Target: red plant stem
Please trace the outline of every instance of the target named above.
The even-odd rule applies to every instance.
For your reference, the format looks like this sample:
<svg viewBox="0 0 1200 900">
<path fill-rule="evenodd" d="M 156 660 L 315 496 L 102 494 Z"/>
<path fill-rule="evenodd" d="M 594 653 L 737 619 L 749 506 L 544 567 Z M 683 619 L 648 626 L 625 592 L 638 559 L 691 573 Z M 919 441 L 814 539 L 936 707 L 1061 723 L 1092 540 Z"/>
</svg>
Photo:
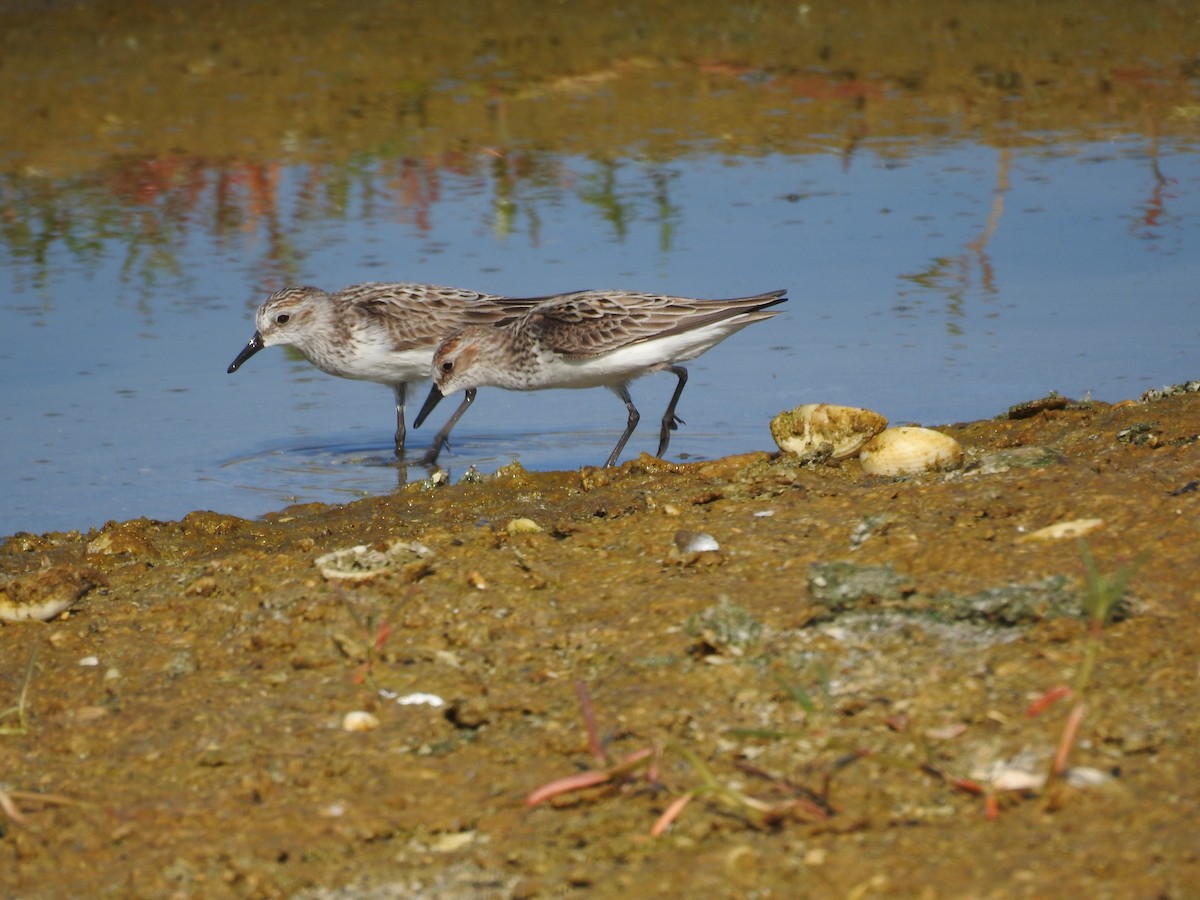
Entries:
<svg viewBox="0 0 1200 900">
<path fill-rule="evenodd" d="M 526 797 L 525 806 L 531 807 L 559 795 L 573 791 L 602 784 L 608 781 L 612 777 L 610 772 L 599 770 L 592 770 L 555 780 L 546 784 L 532 792 Z"/>
<path fill-rule="evenodd" d="M 378 626 L 374 640 L 374 649 L 378 653 L 390 636 L 392 630 L 390 624 L 383 622 Z"/>
<path fill-rule="evenodd" d="M 602 764 L 606 764 L 608 760 L 598 734 L 594 710 L 586 683 L 582 681 L 575 681 L 574 686 L 579 701 L 581 714 L 587 732 L 589 749 L 593 756 Z"/>
<path fill-rule="evenodd" d="M 1043 712 L 1059 700 L 1072 696 L 1072 689 L 1064 684 L 1052 688 L 1033 701 L 1025 710 L 1025 716 L 1034 717 Z"/>
<path fill-rule="evenodd" d="M 0 809 L 15 823 L 22 825 L 28 825 L 28 820 L 23 816 L 7 793 L 0 791 Z"/>
<path fill-rule="evenodd" d="M 998 819 L 999 815 L 999 806 L 997 797 L 994 793 L 990 793 L 985 796 L 984 805 L 984 810 L 985 818 L 989 821 L 994 821 Z"/>
<path fill-rule="evenodd" d="M 657 837 L 662 835 L 681 813 L 691 800 L 693 796 L 690 792 L 675 799 L 668 807 L 655 823 L 650 832 L 652 837 Z"/>
<path fill-rule="evenodd" d="M 1068 759 L 1075 742 L 1084 715 L 1084 706 L 1083 702 L 1077 702 L 1072 708 L 1067 720 L 1053 763 L 1052 773 L 1056 776 L 1060 776 L 1066 771 Z"/>
</svg>

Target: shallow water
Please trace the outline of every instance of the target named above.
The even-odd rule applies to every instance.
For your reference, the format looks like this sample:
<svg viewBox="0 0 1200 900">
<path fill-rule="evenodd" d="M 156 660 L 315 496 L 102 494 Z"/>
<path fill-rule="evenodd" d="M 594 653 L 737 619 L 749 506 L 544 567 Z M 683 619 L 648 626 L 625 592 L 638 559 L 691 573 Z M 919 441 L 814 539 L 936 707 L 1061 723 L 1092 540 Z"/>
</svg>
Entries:
<svg viewBox="0 0 1200 900">
<path fill-rule="evenodd" d="M 830 96 L 754 66 L 634 65 L 543 80 L 487 112 L 488 134 L 476 135 L 451 104 L 426 108 L 422 129 L 400 128 L 394 147 L 349 132 L 279 120 L 277 145 L 230 154 L 219 126 L 242 107 L 208 102 L 207 128 L 132 154 L 38 157 L 46 148 L 4 146 L 0 202 L 2 412 L 0 533 L 76 528 L 132 517 L 176 518 L 197 507 L 251 517 L 296 501 L 341 500 L 387 490 L 426 471 L 396 467 L 389 453 L 394 422 L 388 388 L 330 378 L 273 347 L 230 376 L 224 370 L 253 331 L 253 308 L 273 289 L 299 281 L 333 288 L 364 280 L 426 281 L 520 295 L 609 286 L 721 298 L 786 287 L 792 299 L 776 319 L 741 332 L 693 363 L 668 457 L 700 459 L 770 446 L 769 417 L 797 403 L 823 401 L 872 407 L 898 422 L 944 423 L 988 416 L 1049 391 L 1113 401 L 1197 376 L 1200 209 L 1196 80 L 1175 56 L 1146 43 L 1154 78 L 1073 112 L 1064 78 L 1056 129 L 1021 127 L 1012 109 L 1026 104 L 1039 126 L 1055 120 L 1043 98 L 1010 91 L 1007 112 L 972 112 L 971 100 L 945 108 L 935 86 L 910 90 L 821 73 L 817 83 L 850 91 Z M 602 463 L 625 423 L 622 403 L 605 390 L 513 394 L 485 388 L 457 429 L 444 463 L 456 478 L 473 465 L 486 472 L 517 458 L 530 470 Z M 657 375 L 631 388 L 644 417 L 623 458 L 656 449 L 657 422 L 675 379 Z M 448 70 L 430 90 L 434 100 L 476 104 L 471 71 Z M 420 449 L 447 413 L 440 409 L 409 443 Z M 559 121 L 628 114 L 567 133 Z M 49 67 L 22 75 L 33 84 L 65 76 Z M 923 106 L 924 116 L 890 119 L 906 102 Z M 146 126 L 125 136 L 130 146 L 155 137 Z M 661 91 L 662 147 L 650 85 Z M 743 106 L 755 112 L 749 123 L 724 119 Z M 138 114 L 109 112 L 116 132 Z M 754 45 L 727 53 L 755 61 Z M 695 105 L 681 120 L 680 96 Z"/>
</svg>

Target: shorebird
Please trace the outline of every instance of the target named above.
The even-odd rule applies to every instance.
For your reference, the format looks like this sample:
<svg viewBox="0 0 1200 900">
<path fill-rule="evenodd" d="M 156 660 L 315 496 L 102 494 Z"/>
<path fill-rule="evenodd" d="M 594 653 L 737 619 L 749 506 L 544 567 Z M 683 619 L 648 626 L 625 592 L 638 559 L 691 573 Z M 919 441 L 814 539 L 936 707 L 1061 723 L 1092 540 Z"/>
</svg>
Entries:
<svg viewBox="0 0 1200 900">
<path fill-rule="evenodd" d="M 429 378 L 432 355 L 439 342 L 460 327 L 493 323 L 522 313 L 538 303 L 539 299 L 513 299 L 457 288 L 423 284 L 374 282 L 352 285 L 331 294 L 312 286 L 290 286 L 270 296 L 257 310 L 255 334 L 226 370 L 231 374 L 259 350 L 272 345 L 294 345 L 317 369 L 335 376 L 375 382 L 393 387 L 396 411 L 395 454 L 403 457 L 406 434 L 404 415 L 408 385 Z M 432 464 L 447 441 L 451 428 L 470 403 L 465 402 L 436 437 L 421 462 Z"/>
<path fill-rule="evenodd" d="M 767 308 L 786 301 L 786 291 L 779 290 L 749 297 L 725 300 L 703 300 L 624 291 L 583 291 L 546 298 L 519 317 L 492 324 L 464 326 L 444 340 L 433 355 L 433 388 L 413 424 L 418 428 L 443 396 L 465 389 L 466 396 L 446 426 L 450 428 L 473 401 L 478 387 L 490 385 L 520 391 L 560 388 L 610 387 L 625 404 L 628 411 L 627 425 L 605 465 L 613 466 L 640 418 L 628 391 L 628 382 L 650 372 L 671 371 L 679 380 L 662 419 L 658 457 L 664 456 L 671 434 L 682 422 L 674 412 L 687 379 L 687 369 L 677 364 L 693 359 L 733 333 L 750 324 L 778 314 Z"/>
</svg>

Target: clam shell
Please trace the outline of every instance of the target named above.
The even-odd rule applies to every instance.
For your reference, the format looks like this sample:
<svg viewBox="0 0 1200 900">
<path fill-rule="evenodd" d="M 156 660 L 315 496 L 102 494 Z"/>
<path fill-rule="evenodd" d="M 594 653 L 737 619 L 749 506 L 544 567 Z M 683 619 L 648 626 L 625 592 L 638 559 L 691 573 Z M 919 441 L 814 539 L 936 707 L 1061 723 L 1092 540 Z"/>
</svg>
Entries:
<svg viewBox="0 0 1200 900">
<path fill-rule="evenodd" d="M 961 463 L 963 455 L 961 445 L 952 437 L 930 429 L 911 426 L 888 428 L 872 438 L 861 451 L 860 459 L 864 472 L 875 475 L 890 475 L 913 474 L 934 470 L 953 468 Z"/>
<path fill-rule="evenodd" d="M 770 422 L 772 436 L 782 451 L 802 455 L 809 454 L 820 450 L 825 443 L 833 449 L 829 457 L 836 460 L 853 456 L 872 438 L 887 427 L 888 421 L 884 416 L 866 409 L 826 404 L 805 404 L 779 414 Z"/>
</svg>

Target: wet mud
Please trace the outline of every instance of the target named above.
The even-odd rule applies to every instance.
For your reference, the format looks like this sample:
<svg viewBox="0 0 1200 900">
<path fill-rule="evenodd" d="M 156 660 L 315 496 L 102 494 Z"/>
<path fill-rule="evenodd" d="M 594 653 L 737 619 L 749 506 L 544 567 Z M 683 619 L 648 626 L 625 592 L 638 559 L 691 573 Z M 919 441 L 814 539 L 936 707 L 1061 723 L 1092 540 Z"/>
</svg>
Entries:
<svg viewBox="0 0 1200 900">
<path fill-rule="evenodd" d="M 1157 138 L 1195 140 L 1197 108 L 1194 86 L 1200 25 L 1186 4 L 1022 0 L 967 9 L 949 0 L 802 5 L 780 0 L 717 12 L 708 1 L 650 4 L 587 1 L 550 6 L 534 19 L 522 2 L 344 6 L 327 0 L 166 5 L 98 0 L 52 13 L 22 3 L 0 12 L 0 81 L 11 101 L 0 108 L 0 163 L 35 177 L 109 170 L 113 189 L 149 201 L 177 185 L 181 205 L 192 167 L 219 165 L 234 176 L 229 187 L 264 192 L 278 173 L 240 171 L 267 163 L 348 163 L 367 154 L 404 159 L 394 178 L 404 183 L 426 168 L 459 171 L 479 167 L 478 153 L 511 184 L 554 179 L 547 153 L 663 159 L 700 150 L 742 154 L 839 151 L 849 159 L 865 138 L 904 157 L 931 140 L 967 134 L 989 145 L 1055 147 L 1071 139 L 1102 140 L 1133 131 Z M 421 193 L 438 191 L 434 183 L 407 190 Z M 325 174 L 345 185 L 346 172 Z"/>
<path fill-rule="evenodd" d="M 1 785 L 9 802 L 0 820 L 0 880 L 9 896 L 471 897 L 604 896 L 1048 896 L 1068 884 L 1093 896 L 1187 896 L 1197 881 L 1196 656 L 1200 393 L 1183 393 L 1143 402 L 1027 405 L 995 419 L 946 428 L 967 450 L 962 470 L 890 479 L 864 475 L 857 461 L 807 465 L 767 452 L 681 466 L 643 456 L 616 469 L 532 474 L 513 464 L 490 478 L 416 482 L 391 495 L 340 506 L 299 506 L 254 522 L 198 511 L 177 522 L 116 521 L 90 533 L 15 534 L 0 546 L 0 571 L 27 604 L 69 590 L 70 613 L 0 627 Z M 1084 540 L 1102 578 L 1128 577 L 1119 614 L 1098 633 L 1098 653 L 1064 776 L 1043 784 L 1073 705 L 1069 697 L 1031 716 L 1039 697 L 1076 682 L 1088 652 L 1087 570 L 1073 534 L 1034 536 L 1048 525 L 1091 520 Z M 612 764 L 644 751 L 651 763 L 528 808 L 529 793 L 562 777 L 603 768 L 599 748 Z M 695 796 L 659 837 L 650 830 L 681 796 Z M 592 706 L 598 747 L 590 747 L 579 685 Z M 372 551 L 340 564 L 326 555 L 362 545 Z"/>
<path fill-rule="evenodd" d="M 532 473 L 510 465 L 493 477 L 417 481 L 391 494 L 341 506 L 299 505 L 254 522 L 199 510 L 177 522 L 119 521 L 86 533 L 13 534 L 0 543 L 0 614 L 36 617 L 0 623 L 0 895 L 25 898 L 126 897 L 979 896 L 1190 897 L 1200 882 L 1196 640 L 1200 395 L 1188 391 L 1116 404 L 1036 401 L 989 420 L 943 428 L 967 449 L 963 469 L 897 479 L 865 475 L 856 461 L 808 465 L 770 451 L 682 466 L 642 456 L 613 470 Z M 561 154 L 664 159 L 695 151 L 852 153 L 867 138 L 901 156 L 947 136 L 1061 151 L 1115 135 L 1195 141 L 1197 20 L 1186 4 L 753 3 L 714 21 L 712 4 L 558 4 L 531 26 L 527 4 L 94 3 L 1 10 L 0 227 L 14 254 L 36 260 L 47 243 L 117 233 L 167 250 L 210 180 L 218 199 L 205 227 L 237 232 L 265 216 L 274 235 L 292 233 L 276 191 L 281 165 L 305 163 L 331 215 L 363 157 L 394 162 L 396 191 L 418 216 L 437 200 L 440 172 L 492 171 L 501 192 L 556 181 Z M 1096 581 L 1125 584 L 1111 623 L 1088 624 Z M 527 806 L 537 789 L 632 759 L 625 770 Z M 102 186 L 95 209 L 75 209 L 62 186 Z M 1066 729 L 1082 709 L 1060 776 L 1045 782 Z M 286 239 L 271 257 L 285 274 L 296 261 Z"/>
</svg>

